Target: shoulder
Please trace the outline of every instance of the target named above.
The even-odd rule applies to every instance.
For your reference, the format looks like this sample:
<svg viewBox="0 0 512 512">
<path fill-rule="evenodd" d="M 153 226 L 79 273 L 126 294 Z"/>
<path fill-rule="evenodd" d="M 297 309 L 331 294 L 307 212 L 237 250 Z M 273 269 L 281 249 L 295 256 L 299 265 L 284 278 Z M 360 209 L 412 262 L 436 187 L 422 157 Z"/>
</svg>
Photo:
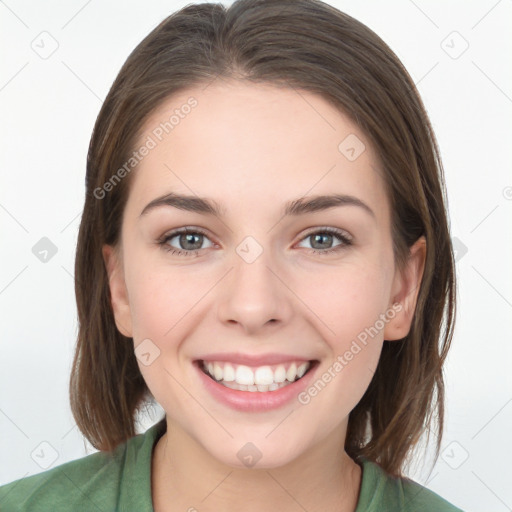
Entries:
<svg viewBox="0 0 512 512">
<path fill-rule="evenodd" d="M 151 486 L 151 466 L 152 452 L 155 442 L 165 430 L 165 418 L 141 434 L 136 435 L 109 452 L 100 451 L 40 473 L 16 480 L 0 487 L 0 511 L 5 512 L 36 512 L 82 511 L 89 510 L 109 512 L 116 510 L 136 510 L 140 512 L 152 511 Z"/>
<path fill-rule="evenodd" d="M 124 451 L 123 447 L 112 452 L 98 452 L 28 477 L 19 479 L 0 487 L 0 510 L 7 512 L 21 511 L 26 512 L 38 510 L 115 510 L 115 495 L 110 491 L 116 488 L 119 481 L 122 455 Z"/>
<path fill-rule="evenodd" d="M 434 492 L 414 481 L 403 477 L 400 481 L 400 485 L 403 490 L 404 500 L 406 508 L 405 510 L 426 511 L 436 510 L 438 512 L 462 512 L 461 509 L 456 507 Z"/>
<path fill-rule="evenodd" d="M 378 464 L 363 458 L 363 476 L 361 487 L 360 500 L 356 512 L 369 511 L 379 511 L 390 510 L 404 512 L 430 512 L 434 510 L 438 512 L 464 512 L 447 501 L 433 491 L 406 477 L 395 477 L 387 474 Z"/>
</svg>

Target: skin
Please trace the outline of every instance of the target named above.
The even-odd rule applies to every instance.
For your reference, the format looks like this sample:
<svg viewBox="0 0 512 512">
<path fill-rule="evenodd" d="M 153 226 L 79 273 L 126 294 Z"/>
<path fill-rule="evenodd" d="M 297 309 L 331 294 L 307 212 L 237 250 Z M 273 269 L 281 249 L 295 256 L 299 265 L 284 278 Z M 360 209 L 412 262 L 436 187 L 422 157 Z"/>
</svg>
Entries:
<svg viewBox="0 0 512 512">
<path fill-rule="evenodd" d="M 395 267 L 390 226 L 390 208 L 377 156 L 363 132 L 322 98 L 309 92 L 217 80 L 205 89 L 197 87 L 171 97 L 146 120 L 140 142 L 192 95 L 199 103 L 140 163 L 134 172 L 122 224 L 122 238 L 118 247 L 103 246 L 117 328 L 126 336 L 133 338 L 135 348 L 148 337 L 161 353 L 150 365 L 138 364 L 151 393 L 166 411 L 167 432 L 156 445 L 152 466 L 152 491 L 155 510 L 248 511 L 355 511 L 361 482 L 361 468 L 343 451 L 349 414 L 366 391 L 378 362 L 384 340 L 402 339 L 410 329 L 425 257 L 425 239 L 420 239 L 412 246 L 408 264 L 401 272 Z M 203 387 L 191 363 L 201 355 L 215 352 L 284 353 L 320 360 L 317 376 L 328 370 L 339 355 L 346 352 L 357 335 L 375 323 L 396 302 L 403 307 L 307 406 L 295 400 L 277 410 L 258 413 L 239 412 L 217 402 Z M 344 206 L 294 217 L 282 217 L 283 203 L 297 198 L 332 193 L 349 194 L 369 205 L 374 217 L 358 206 Z M 215 199 L 226 211 L 222 219 L 165 206 L 157 208 L 140 217 L 141 210 L 152 200 L 170 191 Z M 198 256 L 175 256 L 154 242 L 172 230 L 190 225 L 207 231 Z M 338 228 L 350 234 L 353 243 L 332 254 L 311 253 L 343 244 L 336 236 L 319 246 L 310 235 L 324 227 Z M 348 134 L 355 134 L 367 147 L 358 158 L 350 162 L 337 148 Z M 264 251 L 249 265 L 235 250 L 245 236 L 252 236 Z M 258 447 L 263 456 L 253 468 L 244 467 L 236 453 L 249 441 Z M 166 244 L 182 251 L 189 248 L 176 236 Z"/>
</svg>

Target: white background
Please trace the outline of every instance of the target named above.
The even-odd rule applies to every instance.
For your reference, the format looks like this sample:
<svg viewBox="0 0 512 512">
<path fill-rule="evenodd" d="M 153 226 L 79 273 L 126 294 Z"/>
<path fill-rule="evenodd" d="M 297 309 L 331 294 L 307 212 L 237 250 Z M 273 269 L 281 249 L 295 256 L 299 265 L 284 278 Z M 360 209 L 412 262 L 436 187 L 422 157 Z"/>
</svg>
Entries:
<svg viewBox="0 0 512 512">
<path fill-rule="evenodd" d="M 76 310 L 73 285 L 74 251 L 83 201 L 86 155 L 93 125 L 107 91 L 129 53 L 166 16 L 190 2 L 175 1 L 128 1 L 120 3 L 94 1 L 44 2 L 8 0 L 0 3 L 0 42 L 3 51 L 0 66 L 1 145 L 0 158 L 0 215 L 1 237 L 0 296 L 1 331 L 0 388 L 0 485 L 43 470 L 30 456 L 36 450 L 45 449 L 57 457 L 51 467 L 96 451 L 81 436 L 72 418 L 68 401 L 68 380 L 76 333 Z M 510 145 L 512 138 L 511 0 L 453 1 L 397 0 L 392 2 L 331 0 L 331 4 L 368 25 L 392 47 L 417 83 L 437 135 L 446 172 L 452 233 L 461 249 L 457 266 L 459 285 L 458 324 L 445 372 L 447 384 L 447 419 L 442 455 L 431 472 L 419 463 L 409 475 L 466 511 L 512 511 L 512 495 L 509 460 L 512 454 L 512 341 L 510 336 L 512 300 L 511 271 L 511 232 L 512 186 Z M 44 264 L 31 251 L 42 237 L 49 237 L 59 251 Z M 52 44 L 43 30 L 51 34 L 59 48 L 45 60 L 32 49 L 45 36 L 47 49 Z M 138 431 L 143 432 L 161 416 L 158 406 L 152 416 L 141 418 Z"/>
</svg>

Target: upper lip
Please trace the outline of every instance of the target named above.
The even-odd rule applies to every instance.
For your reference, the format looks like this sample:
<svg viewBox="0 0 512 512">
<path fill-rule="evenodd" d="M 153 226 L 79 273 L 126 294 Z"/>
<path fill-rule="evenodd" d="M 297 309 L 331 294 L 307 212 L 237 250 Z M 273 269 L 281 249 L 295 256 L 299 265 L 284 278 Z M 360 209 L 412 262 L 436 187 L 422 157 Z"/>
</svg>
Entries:
<svg viewBox="0 0 512 512">
<path fill-rule="evenodd" d="M 197 359 L 209 362 L 229 362 L 235 364 L 253 366 L 274 365 L 287 362 L 296 361 L 300 361 L 305 362 L 312 361 L 312 359 L 294 355 L 273 353 L 254 355 L 238 353 L 212 353 L 199 358 Z"/>
</svg>

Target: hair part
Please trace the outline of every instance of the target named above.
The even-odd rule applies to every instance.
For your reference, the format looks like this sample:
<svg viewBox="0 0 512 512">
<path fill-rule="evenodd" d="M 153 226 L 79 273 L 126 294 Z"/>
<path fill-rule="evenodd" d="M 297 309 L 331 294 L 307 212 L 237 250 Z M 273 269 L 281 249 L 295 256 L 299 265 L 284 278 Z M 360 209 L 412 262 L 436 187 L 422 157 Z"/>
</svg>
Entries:
<svg viewBox="0 0 512 512">
<path fill-rule="evenodd" d="M 102 255 L 103 244 L 119 245 L 124 210 L 133 173 L 121 180 L 100 200 L 95 194 L 129 158 L 146 119 L 171 95 L 220 78 L 299 89 L 319 95 L 348 117 L 366 134 L 379 158 L 391 208 L 392 239 L 397 268 L 405 266 L 411 245 L 422 235 L 427 239 L 425 267 L 410 333 L 401 341 L 385 341 L 375 374 L 364 396 L 350 414 L 345 449 L 354 460 L 365 456 L 393 475 L 400 476 L 408 456 L 425 430 L 437 419 L 436 461 L 440 450 L 444 417 L 444 385 L 442 369 L 451 342 L 455 316 L 455 286 L 454 261 L 446 210 L 447 206 L 443 169 L 434 133 L 414 82 L 392 50 L 367 26 L 319 0 L 237 0 L 227 9 L 221 4 L 206 3 L 190 5 L 166 18 L 136 47 L 122 67 L 105 100 L 96 121 L 87 155 L 86 195 L 76 248 L 75 283 L 79 328 L 70 381 L 70 405 L 79 429 L 96 449 L 108 451 L 135 435 L 136 413 L 153 398 L 139 370 L 132 341 L 117 330 L 111 305 L 108 277 Z"/>
</svg>

